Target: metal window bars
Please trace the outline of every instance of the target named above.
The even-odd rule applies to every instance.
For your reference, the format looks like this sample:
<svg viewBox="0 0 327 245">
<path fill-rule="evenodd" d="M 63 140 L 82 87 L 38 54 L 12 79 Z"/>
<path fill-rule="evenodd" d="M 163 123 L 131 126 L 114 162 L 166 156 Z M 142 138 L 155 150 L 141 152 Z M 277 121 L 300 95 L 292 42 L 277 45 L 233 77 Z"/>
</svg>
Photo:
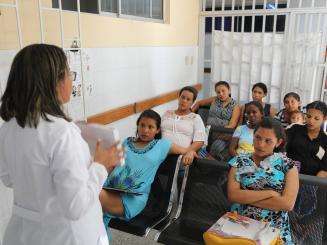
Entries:
<svg viewBox="0 0 327 245">
<path fill-rule="evenodd" d="M 98 0 L 99 12 L 102 15 L 107 15 L 117 17 L 123 17 L 123 18 L 139 20 L 144 21 L 159 22 L 163 22 L 165 14 L 164 11 L 165 10 L 164 5 L 164 0 L 162 0 L 161 9 L 162 7 L 162 12 L 161 16 L 154 15 L 153 7 L 156 6 L 153 2 L 155 0 L 150 0 L 147 2 L 143 2 L 134 1 L 134 6 L 131 6 L 131 2 L 127 2 L 123 0 L 110 0 L 106 2 L 103 0 Z M 136 14 L 141 8 L 144 14 Z M 110 7 L 106 9 L 102 6 L 107 6 Z M 142 2 L 144 5 L 139 6 Z M 109 4 L 103 4 L 107 2 Z"/>
<path fill-rule="evenodd" d="M 232 86 L 237 87 L 233 93 L 237 95 L 239 102 L 241 99 L 241 90 L 244 90 L 244 81 L 241 81 L 241 75 L 245 68 L 250 70 L 246 79 L 248 82 L 248 90 L 249 100 L 251 97 L 251 87 L 256 79 L 266 83 L 270 92 L 267 97 L 267 101 L 278 107 L 282 104 L 282 94 L 291 89 L 295 88 L 298 92 L 303 94 L 304 102 L 307 102 L 318 97 L 324 98 L 323 94 L 317 96 L 317 91 L 324 87 L 320 83 L 325 83 L 327 66 L 326 60 L 321 61 L 321 50 L 327 46 L 326 37 L 327 28 L 325 28 L 327 20 L 327 1 L 317 0 L 306 0 L 300 1 L 287 0 L 203 0 L 201 4 L 202 8 L 200 15 L 200 29 L 199 33 L 203 33 L 206 18 L 212 18 L 212 34 L 217 28 L 215 18 L 221 18 L 221 37 L 226 31 L 231 32 L 232 54 L 237 47 L 240 54 L 237 61 L 232 55 L 230 63 L 239 63 L 239 67 L 231 66 L 228 69 L 230 73 L 228 77 Z M 299 82 L 295 83 L 293 79 L 294 56 L 296 52 L 294 49 L 294 38 L 298 38 L 299 28 L 302 28 L 304 46 L 309 46 L 308 37 L 312 37 L 313 30 L 315 23 L 318 26 L 315 33 L 321 33 L 322 36 L 320 44 L 316 44 L 316 49 L 312 51 L 315 58 L 309 65 L 306 58 L 311 55 L 308 50 L 304 50 L 301 64 L 298 64 L 302 71 Z M 212 35 L 211 46 L 211 57 L 205 57 L 201 58 L 204 52 L 203 37 L 199 36 L 199 65 L 205 61 L 211 61 L 211 81 L 221 79 L 223 74 L 222 69 L 226 69 L 226 60 L 222 59 L 222 55 L 217 53 L 214 49 L 215 45 L 219 47 L 223 44 L 215 42 L 213 33 Z M 244 46 L 245 30 L 251 29 L 251 42 L 248 47 L 251 51 L 249 64 L 242 59 Z M 279 77 L 274 74 L 273 69 L 276 56 L 277 50 L 282 56 L 280 65 L 283 69 Z M 257 34 L 257 19 L 262 18 L 261 43 L 254 44 L 253 39 Z M 261 54 L 258 65 L 253 63 L 253 49 L 260 49 Z M 280 33 L 276 24 L 281 22 L 281 18 L 285 18 L 284 31 Z M 232 17 L 232 22 L 231 31 L 225 30 L 227 17 Z M 251 70 L 258 67 L 258 73 L 257 78 L 253 77 Z M 233 35 L 239 36 L 240 41 L 235 45 Z M 246 20 L 247 17 L 252 17 L 251 28 Z M 268 17 L 270 25 L 272 23 L 272 30 L 268 30 Z M 266 43 L 267 35 L 267 31 L 270 31 L 268 44 Z M 263 58 L 267 56 L 267 52 L 271 53 L 269 60 Z M 297 18 L 305 21 L 301 26 Z M 308 65 L 315 66 L 311 72 Z M 213 86 L 211 83 L 211 94 L 213 94 Z M 240 21 L 241 26 L 234 24 Z M 302 85 L 310 83 L 310 87 Z M 238 81 L 234 81 L 235 77 L 238 77 Z M 325 70 L 322 76 L 322 67 Z M 264 68 L 266 73 L 263 77 Z M 311 80 L 308 79 L 312 73 Z M 239 75 L 234 75 L 236 71 Z M 280 82 L 276 83 L 277 78 Z M 216 69 L 218 65 L 220 69 Z M 266 79 L 262 80 L 264 76 Z"/>
</svg>

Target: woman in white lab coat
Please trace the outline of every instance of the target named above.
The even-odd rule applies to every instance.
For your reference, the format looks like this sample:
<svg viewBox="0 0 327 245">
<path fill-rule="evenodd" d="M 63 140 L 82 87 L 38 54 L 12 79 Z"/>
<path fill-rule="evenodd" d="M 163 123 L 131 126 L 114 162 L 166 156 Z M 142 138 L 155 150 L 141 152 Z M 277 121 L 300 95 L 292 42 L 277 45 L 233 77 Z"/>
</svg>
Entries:
<svg viewBox="0 0 327 245">
<path fill-rule="evenodd" d="M 108 240 L 102 217 L 102 211 L 99 199 L 99 194 L 110 170 L 119 162 L 120 151 L 116 146 L 106 149 L 98 145 L 94 161 L 91 158 L 88 146 L 81 136 L 79 129 L 65 114 L 61 105 L 69 101 L 72 87 L 72 79 L 63 50 L 53 45 L 35 44 L 26 47 L 19 52 L 13 61 L 0 109 L 0 115 L 5 122 L 0 129 L 0 178 L 6 186 L 13 188 L 14 198 L 13 213 L 5 233 L 3 245 L 108 245 Z"/>
</svg>

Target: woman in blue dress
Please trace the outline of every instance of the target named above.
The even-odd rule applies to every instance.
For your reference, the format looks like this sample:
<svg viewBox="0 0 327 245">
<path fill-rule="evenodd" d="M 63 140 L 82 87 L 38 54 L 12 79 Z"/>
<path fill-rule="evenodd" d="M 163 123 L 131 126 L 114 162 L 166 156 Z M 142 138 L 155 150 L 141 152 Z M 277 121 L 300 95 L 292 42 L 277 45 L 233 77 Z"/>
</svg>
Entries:
<svg viewBox="0 0 327 245">
<path fill-rule="evenodd" d="M 119 217 L 123 219 L 128 220 L 134 217 L 142 211 L 146 205 L 152 183 L 160 164 L 164 161 L 168 154 L 185 154 L 182 161 L 184 165 L 189 165 L 194 157 L 198 157 L 194 151 L 172 144 L 168 139 L 162 139 L 160 129 L 161 119 L 159 114 L 152 110 L 145 110 L 140 116 L 137 121 L 137 133 L 136 137 L 130 137 L 124 140 L 123 145 L 125 152 L 125 165 L 116 167 L 109 175 L 104 185 L 134 192 L 141 193 L 141 195 L 125 194 L 119 194 L 112 191 L 103 190 L 100 194 L 100 199 L 104 212 L 104 222 L 106 227 L 108 227 L 111 217 Z"/>
<path fill-rule="evenodd" d="M 265 117 L 255 130 L 254 135 L 254 153 L 241 155 L 231 159 L 229 163 L 231 167 L 228 178 L 228 198 L 233 203 L 232 207 L 232 211 L 236 211 L 240 214 L 254 219 L 269 222 L 271 226 L 280 229 L 280 237 L 285 244 L 294 244 L 292 239 L 288 215 L 288 211 L 292 210 L 297 196 L 299 185 L 299 181 L 298 172 L 294 162 L 283 154 L 278 152 L 278 148 L 282 143 L 285 137 L 285 134 L 282 126 L 277 120 Z"/>
</svg>

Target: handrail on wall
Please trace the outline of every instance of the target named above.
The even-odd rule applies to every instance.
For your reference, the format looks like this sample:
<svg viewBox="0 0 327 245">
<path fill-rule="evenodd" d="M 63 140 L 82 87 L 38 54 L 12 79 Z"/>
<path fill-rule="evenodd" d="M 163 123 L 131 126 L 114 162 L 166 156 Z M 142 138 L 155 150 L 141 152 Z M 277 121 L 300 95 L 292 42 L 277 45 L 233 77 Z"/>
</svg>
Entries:
<svg viewBox="0 0 327 245">
<path fill-rule="evenodd" d="M 120 107 L 116 108 L 88 117 L 87 120 L 88 123 L 97 123 L 105 125 L 132 115 L 143 111 L 169 102 L 174 100 L 178 98 L 179 89 L 174 91 L 167 93 L 148 99 L 130 104 Z M 202 89 L 202 84 L 199 83 L 192 86 L 199 91 Z"/>
</svg>

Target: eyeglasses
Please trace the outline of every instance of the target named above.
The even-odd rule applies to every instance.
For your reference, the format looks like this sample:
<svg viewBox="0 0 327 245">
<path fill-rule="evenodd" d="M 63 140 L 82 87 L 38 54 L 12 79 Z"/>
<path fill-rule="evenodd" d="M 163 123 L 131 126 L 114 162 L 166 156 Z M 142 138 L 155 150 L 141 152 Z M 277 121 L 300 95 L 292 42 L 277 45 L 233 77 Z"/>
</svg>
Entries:
<svg viewBox="0 0 327 245">
<path fill-rule="evenodd" d="M 73 71 L 71 71 L 67 74 L 69 74 L 69 78 L 73 81 L 77 80 L 76 79 L 77 73 Z"/>
</svg>

